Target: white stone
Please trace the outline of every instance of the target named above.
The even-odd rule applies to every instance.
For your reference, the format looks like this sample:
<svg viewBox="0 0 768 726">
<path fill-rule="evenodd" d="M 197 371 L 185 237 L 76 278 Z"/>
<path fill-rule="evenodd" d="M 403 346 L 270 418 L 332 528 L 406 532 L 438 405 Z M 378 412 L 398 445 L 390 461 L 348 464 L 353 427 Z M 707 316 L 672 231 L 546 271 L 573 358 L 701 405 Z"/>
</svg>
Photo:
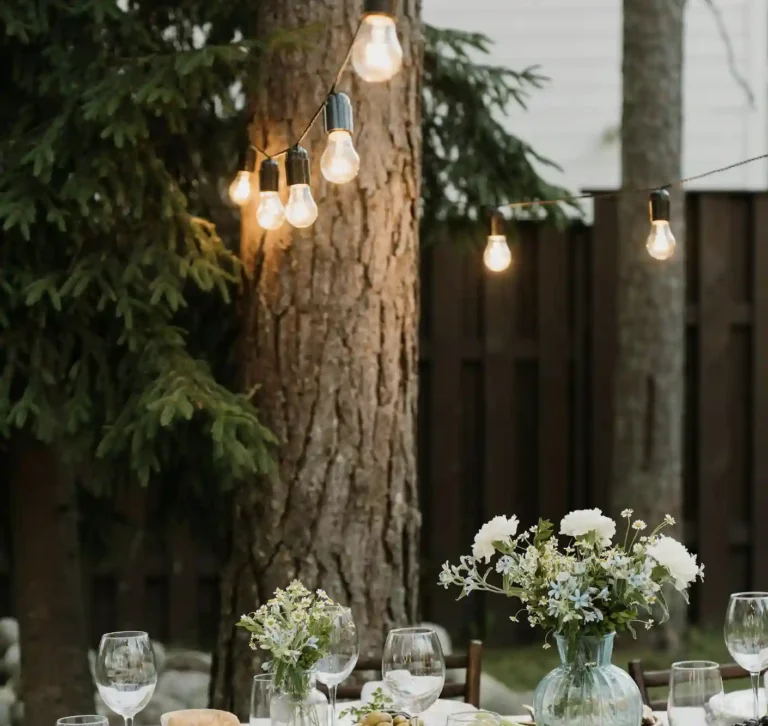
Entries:
<svg viewBox="0 0 768 726">
<path fill-rule="evenodd" d="M 1 619 L 0 620 L 0 654 L 4 654 L 8 647 L 19 642 L 19 628 L 18 621 L 14 618 L 6 617 Z"/>
<path fill-rule="evenodd" d="M 165 670 L 167 657 L 166 649 L 164 645 L 158 641 L 152 641 L 152 645 L 154 653 L 157 673 L 160 674 Z"/>
<path fill-rule="evenodd" d="M 20 657 L 21 659 L 19 643 L 13 643 L 6 651 L 3 660 L 2 670 L 12 679 L 17 680 L 20 674 Z"/>
<path fill-rule="evenodd" d="M 12 726 L 12 710 L 10 704 L 0 703 L 0 726 Z"/>
<path fill-rule="evenodd" d="M 212 654 L 191 650 L 172 650 L 167 653 L 165 664 L 165 670 L 186 671 L 196 671 L 202 673 L 210 673 L 212 661 Z"/>
<path fill-rule="evenodd" d="M 187 708 L 186 705 L 171 697 L 161 693 L 156 692 L 150 702 L 145 709 L 136 716 L 135 721 L 136 726 L 158 726 L 161 722 L 161 716 L 166 713 Z"/>
<path fill-rule="evenodd" d="M 157 693 L 173 698 L 183 704 L 183 708 L 205 708 L 207 704 L 210 681 L 210 675 L 193 671 L 186 671 L 166 670 L 159 678 L 157 686 Z"/>
</svg>

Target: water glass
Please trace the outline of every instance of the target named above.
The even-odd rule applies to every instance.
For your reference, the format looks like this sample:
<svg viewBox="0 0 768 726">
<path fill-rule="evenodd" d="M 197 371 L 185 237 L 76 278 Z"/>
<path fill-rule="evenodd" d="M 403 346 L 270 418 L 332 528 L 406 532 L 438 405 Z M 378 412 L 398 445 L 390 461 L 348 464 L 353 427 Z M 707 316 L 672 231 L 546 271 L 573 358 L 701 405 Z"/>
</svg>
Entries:
<svg viewBox="0 0 768 726">
<path fill-rule="evenodd" d="M 415 724 L 418 716 L 438 700 L 445 681 L 445 662 L 439 638 L 434 630 L 420 627 L 391 630 L 388 635 L 382 659 L 382 673 L 385 685 L 411 715 Z"/>
<path fill-rule="evenodd" d="M 107 717 L 99 715 L 77 715 L 60 718 L 56 721 L 56 726 L 109 726 Z"/>
<path fill-rule="evenodd" d="M 270 719 L 270 701 L 273 691 L 273 676 L 269 673 L 264 673 L 253 676 L 250 705 L 249 726 L 268 726 Z"/>
<path fill-rule="evenodd" d="M 722 700 L 724 696 L 723 687 L 719 664 L 711 661 L 681 661 L 673 664 L 670 677 L 670 687 L 668 699 L 668 719 L 670 726 L 690 726 L 694 724 L 710 726 L 717 726 Z"/>
<path fill-rule="evenodd" d="M 724 629 L 725 640 L 728 650 L 735 662 L 751 674 L 753 701 L 753 718 L 757 719 L 761 718 L 759 703 L 759 673 L 768 667 L 768 592 L 745 592 L 731 594 Z"/>
<path fill-rule="evenodd" d="M 483 710 L 475 710 L 449 714 L 447 721 L 447 726 L 500 726 L 501 722 L 501 718 L 499 714 L 491 711 Z"/>
<path fill-rule="evenodd" d="M 153 695 L 157 681 L 154 653 L 148 633 L 140 631 L 122 631 L 106 634 L 102 636 L 96 661 L 95 680 L 99 693 L 107 706 L 113 711 L 123 717 L 125 726 L 132 726 L 134 717 L 146 707 Z"/>
<path fill-rule="evenodd" d="M 336 720 L 336 693 L 338 685 L 349 676 L 358 660 L 359 652 L 359 640 L 357 631 L 350 609 L 342 606 L 332 607 L 333 627 L 327 653 L 316 665 L 316 679 L 328 687 L 330 699 L 330 714 L 331 725 L 335 726 Z"/>
</svg>

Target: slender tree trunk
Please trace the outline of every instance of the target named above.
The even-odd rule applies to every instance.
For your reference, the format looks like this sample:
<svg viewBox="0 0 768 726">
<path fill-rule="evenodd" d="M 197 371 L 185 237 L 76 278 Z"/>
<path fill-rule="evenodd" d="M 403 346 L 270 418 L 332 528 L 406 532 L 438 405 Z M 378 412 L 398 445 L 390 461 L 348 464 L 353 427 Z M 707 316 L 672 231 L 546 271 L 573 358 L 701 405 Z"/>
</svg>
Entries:
<svg viewBox="0 0 768 726">
<path fill-rule="evenodd" d="M 678 243 L 674 257 L 666 262 L 652 259 L 644 246 L 650 228 L 647 198 L 640 195 L 623 195 L 619 203 L 618 361 L 616 365 L 613 509 L 617 513 L 627 506 L 635 510 L 635 516 L 654 526 L 669 512 L 682 527 L 682 439 L 684 392 L 684 235 L 683 194 L 672 190 L 671 226 Z M 684 0 L 624 0 L 622 146 L 622 182 L 624 187 L 658 187 L 681 177 L 683 25 Z"/>
<path fill-rule="evenodd" d="M 398 30 L 405 55 L 404 69 L 389 84 L 367 85 L 349 70 L 338 87 L 351 96 L 355 110 L 355 143 L 362 161 L 359 179 L 338 188 L 323 179 L 318 165 L 326 141 L 320 121 L 304 142 L 312 161 L 312 189 L 320 210 L 316 224 L 305 232 L 288 227 L 266 235 L 256 224 L 253 207 L 243 210 L 242 256 L 251 279 L 243 302 L 242 365 L 246 390 L 258 384 L 257 403 L 280 440 L 277 477 L 244 483 L 235 494 L 232 555 L 222 581 L 222 619 L 212 692 L 213 703 L 244 716 L 255 665 L 244 634 L 231 628 L 241 613 L 252 610 L 292 578 L 299 578 L 309 587 L 319 586 L 353 608 L 364 650 L 380 650 L 387 629 L 415 620 L 417 603 L 419 524 L 416 477 L 415 422 L 417 391 L 417 240 L 420 173 L 420 83 L 421 49 L 420 0 L 398 2 Z M 253 8 L 265 37 L 278 29 L 320 24 L 319 34 L 294 51 L 279 50 L 270 60 L 268 76 L 254 104 L 252 142 L 273 152 L 295 141 L 323 99 L 347 51 L 362 4 L 335 0 L 265 0 Z"/>
<path fill-rule="evenodd" d="M 22 690 L 26 724 L 53 724 L 62 716 L 94 712 L 94 692 L 87 659 L 86 621 L 82 595 L 75 486 L 73 478 L 61 463 L 54 448 L 18 436 L 11 443 L 12 460 L 11 489 L 15 607 L 20 627 Z"/>
</svg>

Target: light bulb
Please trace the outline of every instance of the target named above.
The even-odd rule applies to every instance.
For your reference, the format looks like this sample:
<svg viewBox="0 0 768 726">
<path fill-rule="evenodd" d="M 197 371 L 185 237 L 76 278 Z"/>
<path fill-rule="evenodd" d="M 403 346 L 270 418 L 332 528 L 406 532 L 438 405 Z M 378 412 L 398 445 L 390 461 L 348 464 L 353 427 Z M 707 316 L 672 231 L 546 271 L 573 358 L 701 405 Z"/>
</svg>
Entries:
<svg viewBox="0 0 768 726">
<path fill-rule="evenodd" d="M 651 229 L 646 242 L 646 247 L 652 258 L 659 260 L 666 260 L 672 257 L 674 253 L 676 242 L 671 230 L 668 220 L 652 221 Z"/>
<path fill-rule="evenodd" d="M 317 218 L 318 214 L 318 208 L 312 196 L 310 188 L 308 184 L 294 184 L 289 187 L 289 199 L 285 211 L 288 222 L 293 226 L 299 228 L 303 228 L 311 226 Z"/>
<path fill-rule="evenodd" d="M 268 230 L 274 230 L 279 228 L 285 220 L 286 216 L 286 212 L 278 192 L 274 191 L 262 191 L 260 194 L 260 201 L 256 213 L 258 222 L 261 227 Z"/>
<path fill-rule="evenodd" d="M 249 171 L 240 170 L 229 188 L 229 194 L 232 202 L 240 206 L 244 206 L 249 200 L 251 196 L 251 175 Z"/>
<path fill-rule="evenodd" d="M 359 77 L 368 82 L 386 82 L 396 75 L 402 66 L 403 52 L 397 36 L 394 18 L 386 14 L 373 13 L 365 15 L 352 49 L 352 64 Z"/>
<path fill-rule="evenodd" d="M 510 266 L 512 259 L 511 252 L 504 235 L 489 235 L 487 245 L 484 251 L 483 257 L 484 263 L 488 269 L 494 272 L 500 272 L 506 269 Z"/>
<path fill-rule="evenodd" d="M 354 147 L 350 132 L 343 130 L 332 130 L 328 136 L 328 143 L 321 157 L 321 169 L 324 177 L 329 181 L 336 184 L 343 184 L 347 183 L 356 177 L 359 171 L 360 163 L 360 158 Z"/>
</svg>

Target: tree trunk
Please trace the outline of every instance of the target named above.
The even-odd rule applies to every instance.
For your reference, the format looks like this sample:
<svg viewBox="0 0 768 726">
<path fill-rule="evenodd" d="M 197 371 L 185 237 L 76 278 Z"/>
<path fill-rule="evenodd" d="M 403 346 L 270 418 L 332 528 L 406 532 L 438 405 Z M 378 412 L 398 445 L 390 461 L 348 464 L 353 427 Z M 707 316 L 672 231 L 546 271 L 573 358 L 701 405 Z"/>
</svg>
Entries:
<svg viewBox="0 0 768 726">
<path fill-rule="evenodd" d="M 17 437 L 10 445 L 12 463 L 11 490 L 15 608 L 20 627 L 22 694 L 26 724 L 53 724 L 63 716 L 94 712 L 94 691 L 87 661 L 86 619 L 83 604 L 77 520 L 76 490 L 73 478 L 60 461 L 54 448 L 28 439 Z"/>
<path fill-rule="evenodd" d="M 682 487 L 684 379 L 684 216 L 682 191 L 672 191 L 672 211 L 670 223 L 678 244 L 673 258 L 666 261 L 655 260 L 646 252 L 645 243 L 650 227 L 647 196 L 635 194 L 621 196 L 619 203 L 618 357 L 616 369 L 615 404 L 613 508 L 616 514 L 626 507 L 634 509 L 636 516 L 654 527 L 668 512 L 678 520 L 677 536 L 682 536 Z M 622 183 L 625 188 L 661 186 L 681 177 L 683 18 L 685 0 L 624 0 L 622 147 Z"/>
<path fill-rule="evenodd" d="M 352 98 L 355 110 L 355 143 L 362 160 L 359 178 L 344 187 L 326 183 L 318 168 L 325 138 L 320 120 L 304 142 L 312 160 L 312 189 L 320 210 L 317 222 L 306 232 L 285 227 L 267 234 L 257 226 L 252 206 L 243 210 L 242 257 L 250 278 L 243 302 L 241 362 L 246 391 L 258 384 L 257 404 L 280 441 L 277 477 L 244 483 L 235 493 L 232 552 L 222 583 L 222 618 L 212 690 L 213 703 L 244 717 L 255 664 L 244 633 L 231 627 L 242 613 L 251 611 L 295 577 L 311 588 L 319 586 L 353 609 L 364 651 L 380 650 L 386 631 L 417 618 L 419 525 L 416 473 L 418 211 L 420 188 L 420 87 L 422 39 L 419 0 L 398 2 L 398 30 L 405 56 L 403 70 L 389 83 L 369 86 L 348 70 L 338 87 Z M 254 7 L 264 38 L 275 30 L 320 24 L 320 31 L 294 51 L 279 50 L 269 59 L 268 74 L 254 102 L 251 142 L 273 153 L 295 142 L 326 94 L 347 51 L 360 14 L 361 2 L 270 0 Z"/>
</svg>

